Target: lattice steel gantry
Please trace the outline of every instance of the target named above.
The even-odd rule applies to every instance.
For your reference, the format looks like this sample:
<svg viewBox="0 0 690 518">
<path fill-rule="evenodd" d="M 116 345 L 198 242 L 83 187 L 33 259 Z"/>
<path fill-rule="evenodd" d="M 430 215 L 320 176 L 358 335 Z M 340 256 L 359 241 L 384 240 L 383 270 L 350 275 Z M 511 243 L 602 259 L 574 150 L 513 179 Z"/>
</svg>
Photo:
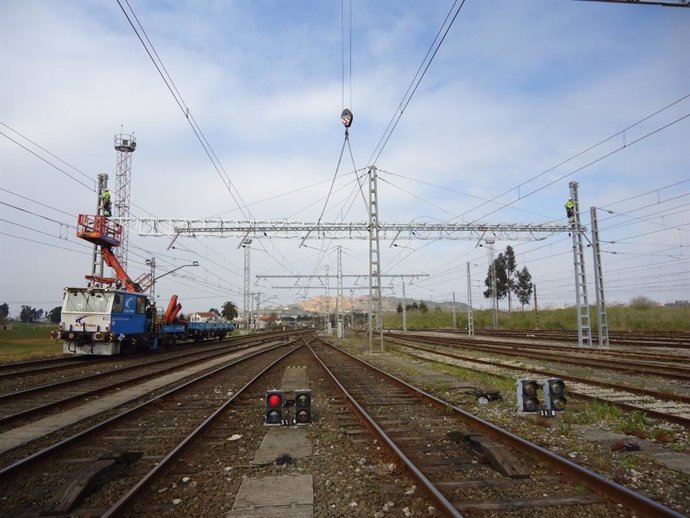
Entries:
<svg viewBox="0 0 690 518">
<path fill-rule="evenodd" d="M 116 186 L 114 206 L 115 208 L 115 214 L 119 220 L 127 220 L 130 216 L 130 199 L 132 154 L 136 148 L 136 140 L 133 134 L 125 134 L 121 133 L 114 136 L 114 147 L 116 151 Z M 127 266 L 128 248 L 128 229 L 124 227 L 120 246 L 117 250 L 117 258 L 125 270 Z"/>
</svg>

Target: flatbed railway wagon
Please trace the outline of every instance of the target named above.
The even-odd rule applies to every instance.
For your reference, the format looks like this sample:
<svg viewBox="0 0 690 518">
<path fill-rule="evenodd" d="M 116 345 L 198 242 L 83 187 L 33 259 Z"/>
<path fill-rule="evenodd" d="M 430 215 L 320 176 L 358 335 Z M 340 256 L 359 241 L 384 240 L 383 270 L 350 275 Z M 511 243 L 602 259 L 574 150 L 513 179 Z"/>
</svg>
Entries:
<svg viewBox="0 0 690 518">
<path fill-rule="evenodd" d="M 169 315 L 160 316 L 145 294 L 102 287 L 87 287 L 85 288 L 65 288 L 63 301 L 61 322 L 58 330 L 53 332 L 53 338 L 63 340 L 63 353 L 74 355 L 114 355 L 141 350 L 152 350 L 181 341 L 192 341 L 199 342 L 210 339 L 222 339 L 235 329 L 235 323 L 225 321 L 201 322 L 170 321 Z"/>
</svg>

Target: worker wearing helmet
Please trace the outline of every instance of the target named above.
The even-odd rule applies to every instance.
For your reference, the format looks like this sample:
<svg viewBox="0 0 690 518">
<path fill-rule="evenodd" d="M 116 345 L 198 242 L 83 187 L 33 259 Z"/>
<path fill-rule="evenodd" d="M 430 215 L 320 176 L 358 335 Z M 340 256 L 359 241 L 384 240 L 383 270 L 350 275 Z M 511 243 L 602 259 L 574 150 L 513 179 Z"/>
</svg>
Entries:
<svg viewBox="0 0 690 518">
<path fill-rule="evenodd" d="M 565 207 L 567 216 L 570 224 L 574 223 L 574 203 L 572 199 L 573 198 L 568 198 L 568 199 L 565 203 Z"/>
<path fill-rule="evenodd" d="M 103 211 L 103 215 L 107 217 L 111 216 L 111 196 L 109 191 L 107 188 L 102 191 L 101 198 Z"/>
</svg>

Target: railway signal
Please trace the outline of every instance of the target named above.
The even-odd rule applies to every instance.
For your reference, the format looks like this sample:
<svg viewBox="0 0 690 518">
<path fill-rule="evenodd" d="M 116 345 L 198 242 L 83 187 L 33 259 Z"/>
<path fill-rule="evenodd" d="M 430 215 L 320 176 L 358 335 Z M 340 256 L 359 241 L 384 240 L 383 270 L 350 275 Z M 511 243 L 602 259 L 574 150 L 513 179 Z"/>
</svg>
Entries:
<svg viewBox="0 0 690 518">
<path fill-rule="evenodd" d="M 539 412 L 540 408 L 539 401 L 537 394 L 539 386 L 536 380 L 530 379 L 519 379 L 517 383 L 518 412 L 523 413 L 534 413 Z"/>
<path fill-rule="evenodd" d="M 556 378 L 549 378 L 544 381 L 543 388 L 545 407 L 546 411 L 559 412 L 564 411 L 566 406 L 565 389 L 565 385 L 562 379 Z"/>
<path fill-rule="evenodd" d="M 298 425 L 312 423 L 312 395 L 311 390 L 304 389 L 302 390 L 295 390 L 295 403 L 294 422 Z"/>
<path fill-rule="evenodd" d="M 265 425 L 276 425 L 281 426 L 284 422 L 285 400 L 283 391 L 277 390 L 268 390 L 266 394 Z"/>
</svg>

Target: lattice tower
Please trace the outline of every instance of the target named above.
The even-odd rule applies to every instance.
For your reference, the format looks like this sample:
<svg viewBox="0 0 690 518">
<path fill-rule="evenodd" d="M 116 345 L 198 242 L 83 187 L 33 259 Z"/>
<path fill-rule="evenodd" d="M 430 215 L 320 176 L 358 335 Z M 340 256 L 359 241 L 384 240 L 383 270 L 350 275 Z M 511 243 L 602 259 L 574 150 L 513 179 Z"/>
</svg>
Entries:
<svg viewBox="0 0 690 518">
<path fill-rule="evenodd" d="M 114 147 L 116 151 L 116 189 L 114 195 L 114 216 L 126 220 L 130 218 L 130 198 L 132 154 L 136 148 L 136 140 L 133 134 L 125 134 L 121 133 L 114 136 Z M 119 261 L 125 270 L 127 266 L 128 248 L 128 237 L 129 233 L 126 225 L 123 230 L 122 238 L 120 246 L 116 250 L 116 255 Z"/>
</svg>

